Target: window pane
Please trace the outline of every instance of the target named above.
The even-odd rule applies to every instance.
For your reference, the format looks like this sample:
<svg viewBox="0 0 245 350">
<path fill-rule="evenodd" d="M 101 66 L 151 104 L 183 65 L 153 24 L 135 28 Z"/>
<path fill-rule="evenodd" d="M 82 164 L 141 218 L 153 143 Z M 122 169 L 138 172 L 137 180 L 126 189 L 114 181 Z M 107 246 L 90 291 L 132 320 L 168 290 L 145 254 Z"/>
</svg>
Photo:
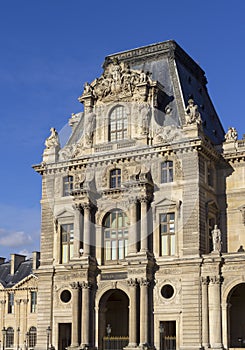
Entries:
<svg viewBox="0 0 245 350">
<path fill-rule="evenodd" d="M 161 237 L 161 249 L 162 247 L 161 255 L 166 256 L 164 255 L 168 255 L 168 245 L 167 247 L 168 240 L 168 236 L 164 236 L 166 235 L 162 236 Z"/>
<path fill-rule="evenodd" d="M 67 263 L 68 261 L 68 245 L 63 245 L 62 248 L 62 263 Z"/>
<path fill-rule="evenodd" d="M 175 235 L 171 235 L 171 250 L 170 254 L 173 255 L 175 255 Z"/>
<path fill-rule="evenodd" d="M 106 241 L 105 246 L 105 259 L 107 260 L 111 260 L 111 243 L 110 241 Z"/>
<path fill-rule="evenodd" d="M 124 247 L 123 242 L 124 244 L 123 240 L 119 240 L 118 242 L 119 254 L 118 252 L 119 257 L 117 258 L 122 259 L 124 258 Z"/>
<path fill-rule="evenodd" d="M 117 258 L 116 245 L 117 243 L 114 239 L 111 243 L 112 249 L 112 255 L 111 260 L 117 260 Z"/>
</svg>

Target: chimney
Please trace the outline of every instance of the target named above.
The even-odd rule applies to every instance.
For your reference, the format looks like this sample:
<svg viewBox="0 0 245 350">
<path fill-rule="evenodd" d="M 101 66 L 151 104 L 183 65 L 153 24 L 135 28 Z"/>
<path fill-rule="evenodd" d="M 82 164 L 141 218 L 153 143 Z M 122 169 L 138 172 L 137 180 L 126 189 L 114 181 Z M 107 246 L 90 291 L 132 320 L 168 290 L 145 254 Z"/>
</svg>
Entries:
<svg viewBox="0 0 245 350">
<path fill-rule="evenodd" d="M 0 265 L 3 264 L 4 264 L 5 260 L 5 258 L 1 257 L 0 258 Z"/>
<path fill-rule="evenodd" d="M 40 263 L 40 252 L 36 251 L 35 250 L 32 254 L 33 260 L 32 266 L 32 270 L 35 270 L 39 267 Z"/>
<path fill-rule="evenodd" d="M 26 256 L 18 254 L 11 254 L 11 275 L 14 275 L 20 264 L 25 261 Z"/>
</svg>

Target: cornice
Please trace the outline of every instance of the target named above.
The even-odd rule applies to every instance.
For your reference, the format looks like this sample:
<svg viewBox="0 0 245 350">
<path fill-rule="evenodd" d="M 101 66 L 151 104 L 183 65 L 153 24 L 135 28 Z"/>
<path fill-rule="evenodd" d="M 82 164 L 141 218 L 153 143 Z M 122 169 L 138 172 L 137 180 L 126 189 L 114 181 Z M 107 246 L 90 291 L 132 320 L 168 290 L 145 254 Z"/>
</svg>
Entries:
<svg viewBox="0 0 245 350">
<path fill-rule="evenodd" d="M 63 173 L 64 172 L 90 167 L 95 164 L 106 165 L 110 164 L 116 160 L 118 164 L 131 160 L 140 160 L 155 157 L 187 152 L 198 151 L 206 155 L 216 161 L 220 160 L 224 162 L 223 156 L 215 148 L 211 143 L 202 138 L 197 137 L 192 139 L 174 142 L 151 146 L 146 146 L 139 148 L 134 148 L 115 151 L 107 154 L 102 153 L 98 153 L 87 156 L 87 155 L 79 158 L 53 163 L 45 164 L 43 163 L 33 166 L 34 170 L 41 174 L 50 174 L 59 172 Z"/>
</svg>

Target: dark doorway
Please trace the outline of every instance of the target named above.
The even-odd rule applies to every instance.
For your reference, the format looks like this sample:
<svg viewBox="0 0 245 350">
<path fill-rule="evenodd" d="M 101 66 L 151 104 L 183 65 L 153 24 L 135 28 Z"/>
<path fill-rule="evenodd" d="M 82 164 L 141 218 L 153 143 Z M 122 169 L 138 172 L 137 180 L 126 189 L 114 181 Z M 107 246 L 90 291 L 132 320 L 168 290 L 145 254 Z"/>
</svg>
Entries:
<svg viewBox="0 0 245 350">
<path fill-rule="evenodd" d="M 234 287 L 229 294 L 228 299 L 228 323 L 229 343 L 229 347 L 235 348 L 241 347 L 245 348 L 245 317 L 244 319 L 245 311 L 245 284 L 243 283 Z"/>
<path fill-rule="evenodd" d="M 128 322 L 129 314 L 128 307 L 129 309 L 129 300 L 127 295 L 122 291 L 118 289 L 110 290 L 103 295 L 100 301 L 99 308 L 99 349 L 107 349 L 109 345 L 118 348 L 116 349 L 121 349 L 128 344 L 128 338 L 129 326 Z"/>
<path fill-rule="evenodd" d="M 159 329 L 160 331 L 160 350 L 175 350 L 176 348 L 176 321 L 162 321 L 161 320 Z"/>
<path fill-rule="evenodd" d="M 59 337 L 58 346 L 58 350 L 66 350 L 67 347 L 71 345 L 71 323 L 59 323 Z"/>
</svg>

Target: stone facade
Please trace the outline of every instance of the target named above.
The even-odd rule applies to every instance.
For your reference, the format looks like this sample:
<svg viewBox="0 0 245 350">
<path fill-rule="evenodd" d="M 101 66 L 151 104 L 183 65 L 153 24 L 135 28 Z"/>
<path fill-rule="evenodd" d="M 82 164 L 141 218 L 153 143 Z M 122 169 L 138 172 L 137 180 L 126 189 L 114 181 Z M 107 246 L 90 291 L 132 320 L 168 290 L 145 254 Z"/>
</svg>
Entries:
<svg viewBox="0 0 245 350">
<path fill-rule="evenodd" d="M 69 121 L 72 132 L 65 146 L 61 148 L 57 131 L 53 127 L 45 145 L 42 163 L 33 167 L 42 177 L 41 265 L 36 271 L 38 286 L 37 349 L 42 349 L 52 344 L 57 350 L 91 348 L 106 349 L 133 348 L 180 349 L 185 350 L 206 348 L 219 349 L 245 346 L 244 296 L 245 244 L 244 232 L 245 218 L 245 141 L 237 139 L 236 128 L 231 128 L 225 133 L 208 94 L 204 71 L 173 41 L 168 41 L 106 57 L 100 77 L 85 85 L 79 100 L 84 106 L 84 112 L 73 114 Z M 52 329 L 47 345 L 47 327 Z"/>
<path fill-rule="evenodd" d="M 11 254 L 11 260 L 7 263 L 4 258 L 0 258 L 0 318 L 1 342 L 3 349 L 6 348 L 16 349 L 35 348 L 37 336 L 37 299 L 38 281 L 33 272 L 39 265 L 40 254 L 34 251 L 32 259 L 26 259 L 25 256 L 16 254 Z"/>
</svg>

